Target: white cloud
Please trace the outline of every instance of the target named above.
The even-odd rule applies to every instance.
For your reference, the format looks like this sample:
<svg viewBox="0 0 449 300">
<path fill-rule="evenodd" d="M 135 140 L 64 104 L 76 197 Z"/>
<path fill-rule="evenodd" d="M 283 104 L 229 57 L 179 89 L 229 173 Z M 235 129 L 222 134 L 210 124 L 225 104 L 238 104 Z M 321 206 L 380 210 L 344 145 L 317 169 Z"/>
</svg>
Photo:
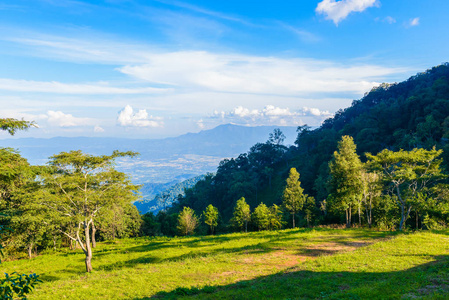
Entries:
<svg viewBox="0 0 449 300">
<path fill-rule="evenodd" d="M 307 123 L 314 126 L 319 125 L 323 120 L 332 116 L 332 114 L 327 111 L 322 111 L 317 108 L 304 107 L 296 110 L 292 110 L 289 108 L 282 108 L 271 105 L 267 105 L 262 109 L 249 109 L 242 106 L 239 106 L 228 112 L 222 111 L 214 111 L 213 115 L 209 118 L 219 118 L 223 122 L 227 122 L 246 125 L 268 125 L 266 124 L 285 126 L 295 126 Z"/>
<path fill-rule="evenodd" d="M 146 45 L 131 42 L 125 43 L 103 39 L 70 39 L 63 37 L 16 32 L 17 36 L 6 40 L 29 46 L 31 55 L 41 55 L 66 61 L 105 63 L 115 65 L 122 65 L 115 70 L 139 80 L 149 82 L 151 87 L 155 84 L 171 84 L 171 89 L 148 87 L 140 88 L 117 87 L 101 82 L 90 84 L 68 84 L 57 82 L 46 82 L 0 79 L 0 89 L 15 91 L 34 91 L 81 94 L 136 94 L 174 92 L 192 92 L 203 91 L 281 95 L 296 96 L 306 93 L 332 93 L 347 92 L 361 95 L 384 80 L 387 76 L 408 71 L 403 68 L 386 67 L 378 65 L 348 63 L 340 64 L 329 61 L 299 58 L 288 58 L 219 53 L 204 51 L 189 51 L 163 52 Z M 318 38 L 305 31 L 291 27 L 289 28 L 306 39 L 313 40 Z M 347 6 L 351 3 L 360 3 L 354 0 L 345 0 L 334 3 L 338 6 Z"/>
<path fill-rule="evenodd" d="M 158 117 L 149 116 L 145 109 L 138 110 L 135 114 L 133 108 L 129 105 L 128 105 L 120 111 L 117 119 L 118 123 L 122 126 L 147 127 L 162 127 L 163 125 L 162 118 Z"/>
<path fill-rule="evenodd" d="M 99 82 L 92 84 L 78 84 L 70 83 L 70 84 L 53 81 L 50 82 L 40 81 L 20 80 L 0 78 L 0 90 L 19 92 L 37 92 L 46 93 L 69 94 L 150 94 L 167 92 L 169 89 L 147 87 L 141 88 L 123 88 L 111 86 L 106 82 Z"/>
<path fill-rule="evenodd" d="M 326 19 L 332 20 L 336 25 L 341 21 L 347 17 L 350 13 L 355 12 L 361 12 L 365 10 L 370 7 L 378 5 L 378 0 L 343 0 L 339 1 L 333 0 L 322 0 L 317 6 L 315 11 L 320 14 L 326 15 Z"/>
<path fill-rule="evenodd" d="M 404 69 L 384 67 L 373 65 L 342 65 L 330 62 L 310 59 L 265 57 L 243 55 L 221 54 L 202 51 L 181 51 L 151 55 L 147 63 L 138 65 L 129 65 L 122 67 L 120 71 L 133 77 L 153 83 L 159 83 L 172 85 L 174 89 L 183 88 L 221 92 L 285 95 L 297 95 L 305 93 L 325 93 L 348 92 L 362 94 L 378 84 L 377 79 L 393 74 L 405 71 Z"/>
<path fill-rule="evenodd" d="M 411 27 L 416 26 L 418 26 L 420 23 L 420 19 L 421 18 L 418 17 L 414 18 L 410 20 L 408 25 Z"/>
<path fill-rule="evenodd" d="M 205 128 L 205 125 L 203 119 L 201 119 L 196 122 L 196 123 L 198 127 L 198 128 L 203 129 Z"/>
<path fill-rule="evenodd" d="M 99 133 L 101 133 L 105 131 L 103 128 L 97 125 L 94 127 L 94 132 Z"/>
<path fill-rule="evenodd" d="M 92 120 L 87 118 L 77 118 L 70 114 L 66 114 L 61 111 L 55 111 L 49 110 L 45 116 L 39 116 L 39 118 L 48 120 L 47 121 L 47 123 L 53 126 L 64 127 L 68 127 L 83 126 L 87 125 L 92 122 Z"/>
<path fill-rule="evenodd" d="M 396 19 L 390 16 L 388 16 L 384 18 L 384 21 L 390 24 L 396 23 Z"/>
</svg>

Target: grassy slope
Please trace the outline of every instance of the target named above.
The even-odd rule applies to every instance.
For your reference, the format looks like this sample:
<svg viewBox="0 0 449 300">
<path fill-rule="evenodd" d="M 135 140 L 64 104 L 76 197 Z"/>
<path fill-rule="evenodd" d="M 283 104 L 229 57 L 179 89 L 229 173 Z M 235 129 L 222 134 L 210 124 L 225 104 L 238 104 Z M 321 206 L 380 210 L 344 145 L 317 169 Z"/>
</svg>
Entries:
<svg viewBox="0 0 449 300">
<path fill-rule="evenodd" d="M 198 298 L 260 299 L 269 297 L 277 299 L 320 298 L 338 299 L 391 298 L 404 298 L 425 297 L 445 299 L 449 297 L 449 232 L 435 233 L 426 232 L 400 235 L 389 233 L 354 229 L 348 230 L 336 230 L 322 229 L 312 230 L 299 229 L 274 232 L 260 232 L 244 234 L 234 234 L 211 237 L 132 239 L 101 244 L 95 251 L 93 260 L 94 272 L 90 274 L 84 273 L 83 255 L 79 251 L 39 256 L 32 260 L 6 262 L 0 266 L 5 272 L 38 273 L 44 281 L 32 295 L 32 299 L 143 299 L 147 297 L 160 297 L 177 298 L 184 294 L 193 294 Z"/>
</svg>

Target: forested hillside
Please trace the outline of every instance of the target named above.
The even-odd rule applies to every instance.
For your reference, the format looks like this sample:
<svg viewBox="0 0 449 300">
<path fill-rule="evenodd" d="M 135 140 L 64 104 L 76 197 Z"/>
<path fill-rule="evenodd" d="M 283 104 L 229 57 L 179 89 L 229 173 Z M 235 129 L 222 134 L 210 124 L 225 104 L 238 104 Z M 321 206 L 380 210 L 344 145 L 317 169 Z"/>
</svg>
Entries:
<svg viewBox="0 0 449 300">
<path fill-rule="evenodd" d="M 263 202 L 267 205 L 282 203 L 282 196 L 289 170 L 294 166 L 300 174 L 301 185 L 306 194 L 315 197 L 314 213 L 316 222 L 337 222 L 343 218 L 341 214 L 326 210 L 325 206 L 329 193 L 329 164 L 341 138 L 346 135 L 352 137 L 362 162 L 366 161 L 365 152 L 376 154 L 385 148 L 394 151 L 421 148 L 429 150 L 435 147 L 443 150 L 441 168 L 447 171 L 449 166 L 449 64 L 446 63 L 416 75 L 401 83 L 383 84 L 367 93 L 362 99 L 353 101 L 351 106 L 337 112 L 334 117 L 326 120 L 318 129 L 312 130 L 307 126 L 298 126 L 298 136 L 294 146 L 289 147 L 283 146 L 283 138 L 279 132 L 274 132 L 266 142 L 256 144 L 247 152 L 233 159 L 221 161 L 216 174 L 208 176 L 186 192 L 185 196 L 171 209 L 173 213 L 181 211 L 183 207 L 188 206 L 200 213 L 210 204 L 218 208 L 225 224 L 231 219 L 236 201 L 243 196 L 252 209 Z M 390 208 L 378 206 L 377 209 L 387 210 Z M 423 216 L 418 216 L 416 211 L 417 219 L 422 220 Z"/>
</svg>

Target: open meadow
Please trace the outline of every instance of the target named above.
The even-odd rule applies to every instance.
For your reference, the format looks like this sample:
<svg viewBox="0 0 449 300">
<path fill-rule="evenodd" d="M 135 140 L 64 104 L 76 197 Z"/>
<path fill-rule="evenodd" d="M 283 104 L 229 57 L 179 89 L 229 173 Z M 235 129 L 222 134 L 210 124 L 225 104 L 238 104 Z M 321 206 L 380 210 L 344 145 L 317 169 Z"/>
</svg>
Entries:
<svg viewBox="0 0 449 300">
<path fill-rule="evenodd" d="M 449 231 L 431 232 L 402 233 L 374 231 L 359 229 L 324 229 L 316 228 L 231 234 L 215 236 L 172 238 L 146 238 L 126 239 L 100 243 L 94 251 L 92 274 L 85 273 L 84 256 L 80 250 L 41 255 L 32 259 L 4 262 L 1 266 L 4 272 L 37 273 L 43 281 L 31 295 L 29 299 L 118 299 L 177 298 L 192 297 L 210 299 L 297 299 L 301 298 L 352 299 L 376 298 L 381 299 L 447 299 L 449 295 Z"/>
</svg>

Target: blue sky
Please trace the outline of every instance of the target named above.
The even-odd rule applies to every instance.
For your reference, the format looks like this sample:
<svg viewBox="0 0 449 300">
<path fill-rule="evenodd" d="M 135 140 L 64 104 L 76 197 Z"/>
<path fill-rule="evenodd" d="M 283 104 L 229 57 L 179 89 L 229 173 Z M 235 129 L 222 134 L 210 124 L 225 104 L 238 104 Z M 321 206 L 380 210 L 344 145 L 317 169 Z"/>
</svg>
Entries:
<svg viewBox="0 0 449 300">
<path fill-rule="evenodd" d="M 207 129 L 226 123 L 249 125 L 318 125 L 336 111 L 347 106 L 379 83 L 401 81 L 419 72 L 448 60 L 449 0 L 352 0 L 216 1 L 126 0 L 92 1 L 48 0 L 22 1 L 0 1 L 0 117 L 22 118 L 36 121 L 40 128 L 18 133 L 16 137 L 105 136 L 147 138 L 159 138 Z M 1 132 L 0 138 L 10 137 Z"/>
</svg>

